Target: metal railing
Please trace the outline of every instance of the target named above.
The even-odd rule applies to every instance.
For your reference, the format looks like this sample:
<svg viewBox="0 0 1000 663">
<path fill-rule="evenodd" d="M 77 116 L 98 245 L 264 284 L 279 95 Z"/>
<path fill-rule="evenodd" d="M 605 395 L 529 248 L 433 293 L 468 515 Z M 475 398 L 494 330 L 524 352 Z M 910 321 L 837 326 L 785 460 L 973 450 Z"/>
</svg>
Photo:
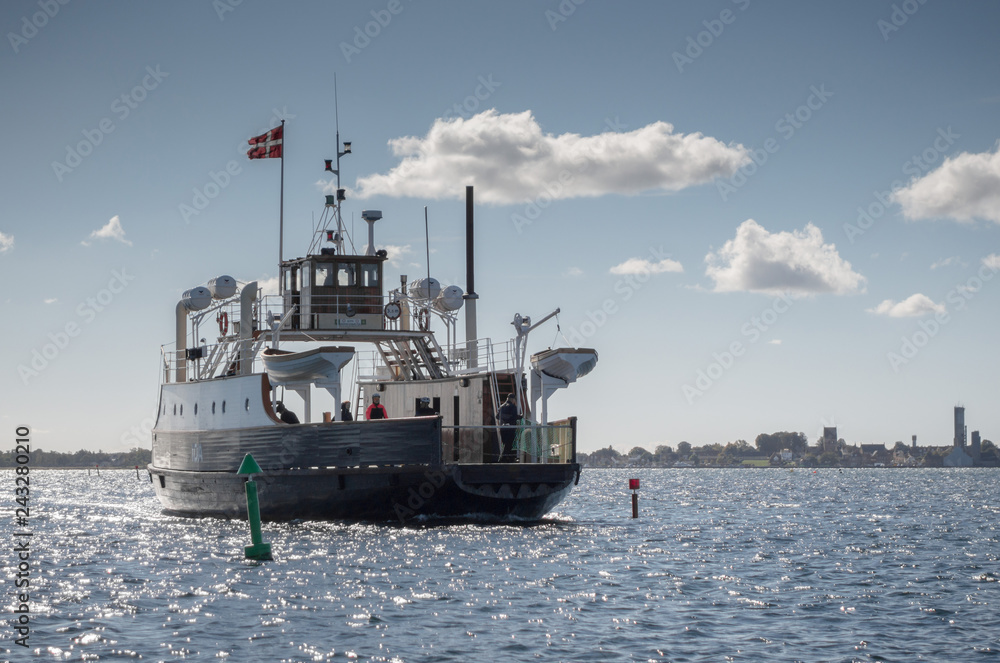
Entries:
<svg viewBox="0 0 1000 663">
<path fill-rule="evenodd" d="M 507 432 L 512 433 L 513 455 L 517 462 L 524 464 L 563 463 L 576 462 L 576 426 L 575 417 L 544 425 L 524 421 L 518 426 L 446 426 L 442 428 L 442 460 L 447 463 L 500 463 L 501 440 Z"/>
</svg>

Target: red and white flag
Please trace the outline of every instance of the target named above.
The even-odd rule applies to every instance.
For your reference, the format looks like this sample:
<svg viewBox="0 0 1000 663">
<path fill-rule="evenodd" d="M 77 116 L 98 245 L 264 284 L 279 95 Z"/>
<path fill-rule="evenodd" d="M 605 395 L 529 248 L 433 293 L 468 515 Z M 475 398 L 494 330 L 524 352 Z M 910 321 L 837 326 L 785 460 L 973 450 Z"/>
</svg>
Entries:
<svg viewBox="0 0 1000 663">
<path fill-rule="evenodd" d="M 249 139 L 248 143 L 252 148 L 248 150 L 247 154 L 250 159 L 269 158 L 282 158 L 283 136 L 283 126 L 280 126 L 259 136 Z"/>
</svg>

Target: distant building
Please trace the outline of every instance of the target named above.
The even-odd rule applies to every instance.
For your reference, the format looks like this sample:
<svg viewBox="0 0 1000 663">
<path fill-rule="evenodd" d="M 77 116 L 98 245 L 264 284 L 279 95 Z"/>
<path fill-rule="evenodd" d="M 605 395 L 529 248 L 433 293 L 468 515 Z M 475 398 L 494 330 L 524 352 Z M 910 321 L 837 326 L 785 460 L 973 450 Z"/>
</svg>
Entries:
<svg viewBox="0 0 1000 663">
<path fill-rule="evenodd" d="M 837 427 L 824 427 L 823 432 L 823 451 L 835 451 L 837 447 Z"/>
<path fill-rule="evenodd" d="M 954 446 L 952 452 L 943 458 L 943 465 L 946 467 L 971 467 L 975 464 L 972 458 L 961 446 Z"/>
<path fill-rule="evenodd" d="M 964 406 L 954 406 L 954 433 L 953 446 L 963 448 L 965 447 L 966 442 L 965 410 Z"/>
<path fill-rule="evenodd" d="M 971 442 L 968 452 L 972 459 L 978 464 L 981 459 L 981 439 L 979 431 L 972 431 Z"/>
<path fill-rule="evenodd" d="M 917 444 L 917 435 L 913 434 L 915 435 L 912 435 L 912 448 L 916 450 Z"/>
</svg>

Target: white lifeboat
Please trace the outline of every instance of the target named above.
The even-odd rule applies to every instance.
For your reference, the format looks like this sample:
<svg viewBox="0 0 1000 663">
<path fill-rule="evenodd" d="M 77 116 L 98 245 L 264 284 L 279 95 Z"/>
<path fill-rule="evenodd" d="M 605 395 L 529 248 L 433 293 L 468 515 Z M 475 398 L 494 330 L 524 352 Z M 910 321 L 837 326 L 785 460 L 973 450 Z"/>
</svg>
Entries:
<svg viewBox="0 0 1000 663">
<path fill-rule="evenodd" d="M 532 367 L 537 371 L 551 377 L 559 379 L 569 384 L 586 375 L 595 368 L 598 358 L 598 354 L 594 349 L 582 348 L 557 348 L 543 351 L 532 355 L 531 360 Z"/>
<path fill-rule="evenodd" d="M 348 347 L 325 346 L 301 352 L 293 352 L 272 348 L 265 349 L 261 354 L 268 377 L 272 384 L 285 385 L 308 383 L 320 384 L 339 383 L 341 369 L 354 357 L 354 348 Z"/>
</svg>

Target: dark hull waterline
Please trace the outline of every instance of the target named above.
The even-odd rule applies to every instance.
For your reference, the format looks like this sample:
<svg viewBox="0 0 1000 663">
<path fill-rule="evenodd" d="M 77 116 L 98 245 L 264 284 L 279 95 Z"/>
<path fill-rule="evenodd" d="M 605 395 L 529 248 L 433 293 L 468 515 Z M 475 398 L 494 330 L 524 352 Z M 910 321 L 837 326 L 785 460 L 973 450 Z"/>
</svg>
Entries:
<svg viewBox="0 0 1000 663">
<path fill-rule="evenodd" d="M 273 521 L 300 519 L 398 521 L 418 519 L 478 517 L 539 520 L 564 499 L 578 480 L 579 464 L 450 464 L 362 468 L 293 469 L 272 471 L 256 478 L 262 519 Z M 230 472 L 167 470 L 150 465 L 149 469 L 155 490 L 167 513 L 186 516 L 246 517 L 245 478 Z"/>
</svg>

